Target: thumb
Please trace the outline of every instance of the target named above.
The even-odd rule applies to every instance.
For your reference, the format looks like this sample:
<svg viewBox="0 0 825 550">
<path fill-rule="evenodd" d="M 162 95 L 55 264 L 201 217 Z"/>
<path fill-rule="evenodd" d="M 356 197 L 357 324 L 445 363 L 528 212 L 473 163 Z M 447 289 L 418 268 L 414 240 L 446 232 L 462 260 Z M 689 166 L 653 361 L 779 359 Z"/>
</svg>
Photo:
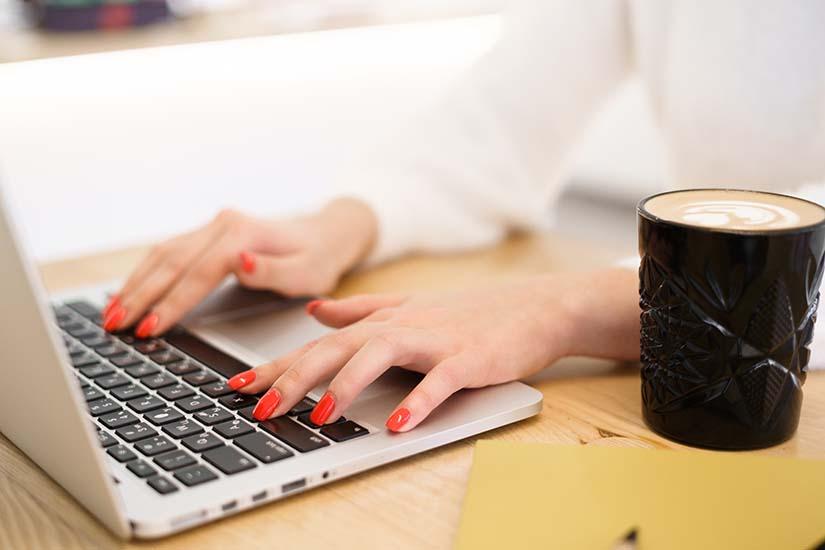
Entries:
<svg viewBox="0 0 825 550">
<path fill-rule="evenodd" d="M 336 328 L 341 328 L 359 321 L 381 309 L 399 305 L 406 300 L 406 296 L 398 294 L 372 294 L 355 296 L 338 300 L 329 299 L 325 300 L 316 300 L 307 304 L 307 312 L 325 325 Z"/>
<path fill-rule="evenodd" d="M 247 288 L 271 290 L 291 297 L 316 295 L 326 290 L 323 283 L 319 278 L 321 274 L 317 270 L 310 272 L 307 268 L 306 261 L 296 255 L 270 255 L 244 251 L 240 253 L 233 267 L 233 271 L 240 283 Z"/>
</svg>

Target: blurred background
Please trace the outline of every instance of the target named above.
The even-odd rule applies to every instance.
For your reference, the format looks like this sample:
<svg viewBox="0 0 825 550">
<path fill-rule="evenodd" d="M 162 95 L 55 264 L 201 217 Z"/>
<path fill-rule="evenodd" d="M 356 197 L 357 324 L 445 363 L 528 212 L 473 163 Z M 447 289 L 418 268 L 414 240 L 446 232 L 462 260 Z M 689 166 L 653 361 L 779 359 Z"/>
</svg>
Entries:
<svg viewBox="0 0 825 550">
<path fill-rule="evenodd" d="M 311 208 L 329 195 L 337 173 L 405 126 L 438 98 L 498 41 L 502 0 L 145 0 L 109 2 L 101 0 L 0 0 L 0 182 L 12 201 L 32 253 L 40 260 L 52 260 L 154 241 L 208 220 L 219 208 L 229 206 L 260 214 L 280 214 Z M 604 107 L 577 150 L 565 178 L 568 183 L 555 218 L 556 228 L 634 253 L 636 200 L 663 187 L 665 158 L 640 85 L 631 79 Z"/>
</svg>

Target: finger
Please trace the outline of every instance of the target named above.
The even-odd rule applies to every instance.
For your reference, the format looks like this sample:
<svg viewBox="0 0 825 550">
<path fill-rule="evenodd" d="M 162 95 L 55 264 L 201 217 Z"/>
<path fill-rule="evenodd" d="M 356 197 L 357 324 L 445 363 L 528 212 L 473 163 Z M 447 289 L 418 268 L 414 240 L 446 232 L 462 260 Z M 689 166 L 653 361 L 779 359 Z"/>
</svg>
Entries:
<svg viewBox="0 0 825 550">
<path fill-rule="evenodd" d="M 267 393 L 260 401 L 253 413 L 256 419 L 261 420 L 286 413 L 314 387 L 340 369 L 363 345 L 375 329 L 368 324 L 337 331 L 322 338 L 306 353 L 293 362 L 277 379 Z"/>
<path fill-rule="evenodd" d="M 297 255 L 280 256 L 244 251 L 239 254 L 233 270 L 240 283 L 245 286 L 250 288 L 271 290 L 289 296 L 299 296 L 305 293 L 305 289 L 315 287 L 309 279 L 317 275 L 307 272 L 307 263 L 303 258 Z"/>
<path fill-rule="evenodd" d="M 228 234 L 224 233 L 210 250 L 199 258 L 196 262 L 175 281 L 172 287 L 155 305 L 150 312 L 139 324 L 136 332 L 139 337 L 144 338 L 155 336 L 169 329 L 222 282 L 226 275 L 232 271 L 233 251 L 236 245 Z"/>
<path fill-rule="evenodd" d="M 106 329 L 113 330 L 130 326 L 146 312 L 169 288 L 173 283 L 206 247 L 219 237 L 223 225 L 213 222 L 203 228 L 169 241 L 155 248 L 139 266 L 117 295 L 121 318 L 117 326 L 110 324 Z M 114 311 L 108 310 L 107 315 L 114 315 Z"/>
<path fill-rule="evenodd" d="M 257 366 L 252 369 L 245 371 L 234 376 L 228 380 L 227 385 L 232 389 L 241 393 L 251 394 L 255 394 L 265 390 L 272 386 L 275 381 L 289 366 L 306 353 L 319 342 L 318 338 L 285 355 L 265 364 Z"/>
<path fill-rule="evenodd" d="M 418 425 L 439 405 L 451 395 L 466 385 L 468 370 L 470 366 L 469 361 L 460 356 L 454 356 L 443 361 L 434 367 L 411 392 L 388 418 L 386 425 L 389 430 L 395 432 L 406 432 Z"/>
<path fill-rule="evenodd" d="M 406 300 L 406 296 L 401 294 L 371 294 L 350 297 L 338 300 L 317 300 L 307 304 L 307 312 L 325 325 L 337 328 L 347 326 L 365 318 L 380 309 L 398 306 Z"/>
<path fill-rule="evenodd" d="M 445 347 L 437 336 L 428 331 L 408 328 L 395 328 L 380 332 L 367 341 L 344 366 L 329 384 L 328 390 L 333 396 L 335 406 L 324 419 L 322 410 L 313 411 L 313 419 L 319 425 L 337 420 L 364 389 L 392 366 L 416 367 L 412 369 L 424 371 L 441 360 L 445 351 Z"/>
</svg>

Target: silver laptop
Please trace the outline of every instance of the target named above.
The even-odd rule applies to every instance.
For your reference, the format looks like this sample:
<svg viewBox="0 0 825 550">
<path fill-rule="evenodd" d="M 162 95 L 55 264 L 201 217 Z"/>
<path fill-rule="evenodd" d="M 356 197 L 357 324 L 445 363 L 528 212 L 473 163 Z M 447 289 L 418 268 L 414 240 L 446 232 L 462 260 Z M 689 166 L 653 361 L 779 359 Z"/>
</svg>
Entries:
<svg viewBox="0 0 825 550">
<path fill-rule="evenodd" d="M 414 430 L 398 435 L 383 428 L 384 419 L 418 380 L 418 376 L 394 368 L 367 389 L 337 423 L 319 428 L 307 421 L 307 414 L 324 389 L 318 387 L 287 415 L 260 424 L 252 420 L 250 411 L 258 398 L 236 395 L 224 385 L 228 377 L 322 334 L 325 329 L 295 307 L 277 307 L 240 318 L 226 318 L 219 307 L 177 327 L 164 338 L 144 341 L 109 335 L 100 328 L 99 309 L 105 298 L 105 289 L 93 289 L 62 296 L 46 296 L 34 264 L 28 260 L 5 204 L 0 196 L 0 380 L 0 431 L 120 538 L 155 538 L 178 532 L 537 414 L 541 407 L 541 393 L 519 382 L 457 393 Z"/>
</svg>

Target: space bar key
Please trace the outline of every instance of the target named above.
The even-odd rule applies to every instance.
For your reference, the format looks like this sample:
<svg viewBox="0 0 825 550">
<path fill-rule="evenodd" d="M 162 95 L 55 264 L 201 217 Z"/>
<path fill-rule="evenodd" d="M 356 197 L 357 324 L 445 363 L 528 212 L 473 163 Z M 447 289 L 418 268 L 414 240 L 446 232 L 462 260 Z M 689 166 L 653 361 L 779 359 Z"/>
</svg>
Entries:
<svg viewBox="0 0 825 550">
<path fill-rule="evenodd" d="M 301 452 L 307 452 L 321 448 L 329 445 L 328 441 L 291 419 L 287 417 L 278 417 L 263 422 L 259 424 L 261 428 L 290 446 Z"/>
</svg>

